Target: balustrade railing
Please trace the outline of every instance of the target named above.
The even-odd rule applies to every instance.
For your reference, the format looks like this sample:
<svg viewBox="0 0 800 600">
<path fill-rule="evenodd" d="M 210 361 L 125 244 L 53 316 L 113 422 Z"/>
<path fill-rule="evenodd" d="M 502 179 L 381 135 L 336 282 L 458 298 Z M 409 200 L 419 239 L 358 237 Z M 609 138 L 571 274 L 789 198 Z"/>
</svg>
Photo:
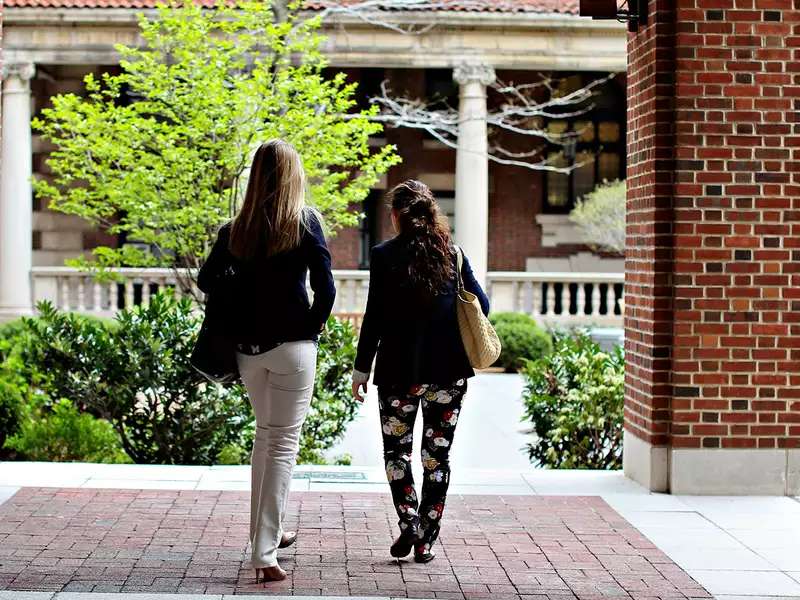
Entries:
<svg viewBox="0 0 800 600">
<path fill-rule="evenodd" d="M 511 311 L 528 313 L 544 325 L 566 325 L 621 326 L 624 275 L 620 273 L 575 273 L 489 272 L 488 277 L 488 292 L 491 298 L 493 311 Z M 151 295 L 164 288 L 173 288 L 178 294 L 187 293 L 180 284 L 190 280 L 187 273 L 178 273 L 169 269 L 115 269 L 115 280 L 97 280 L 92 274 L 70 267 L 35 267 L 32 272 L 34 301 L 49 300 L 60 309 L 102 316 L 112 316 L 121 308 L 148 303 Z M 369 283 L 369 272 L 357 270 L 338 270 L 333 272 L 338 292 L 333 313 L 359 324 L 365 308 Z M 194 290 L 196 297 L 200 297 L 199 291 Z"/>
<path fill-rule="evenodd" d="M 91 273 L 68 267 L 36 267 L 31 270 L 34 301 L 48 300 L 59 309 L 100 316 L 113 316 L 118 310 L 135 305 L 147 304 L 154 293 L 165 288 L 174 289 L 180 296 L 182 293 L 178 278 L 182 275 L 170 269 L 150 268 L 141 269 L 131 268 L 121 268 L 112 270 L 116 277 L 98 279 Z"/>
<path fill-rule="evenodd" d="M 541 323 L 552 326 L 586 325 L 609 327 L 621 327 L 624 302 L 624 273 L 526 272 L 490 272 L 487 277 L 492 301 L 492 310 L 498 312 L 512 311 L 529 314 Z"/>
</svg>

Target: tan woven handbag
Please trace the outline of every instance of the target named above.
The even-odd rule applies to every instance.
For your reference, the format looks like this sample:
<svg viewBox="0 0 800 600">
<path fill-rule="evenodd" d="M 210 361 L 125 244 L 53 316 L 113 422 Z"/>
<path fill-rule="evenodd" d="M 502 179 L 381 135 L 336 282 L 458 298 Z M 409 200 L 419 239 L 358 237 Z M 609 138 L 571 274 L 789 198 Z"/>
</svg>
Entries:
<svg viewBox="0 0 800 600">
<path fill-rule="evenodd" d="M 488 319 L 483 313 L 477 296 L 464 288 L 461 272 L 463 264 L 463 251 L 456 246 L 457 258 L 457 276 L 458 288 L 456 301 L 458 325 L 465 350 L 470 363 L 474 368 L 481 369 L 489 367 L 497 361 L 501 351 L 501 343 L 494 328 Z"/>
</svg>

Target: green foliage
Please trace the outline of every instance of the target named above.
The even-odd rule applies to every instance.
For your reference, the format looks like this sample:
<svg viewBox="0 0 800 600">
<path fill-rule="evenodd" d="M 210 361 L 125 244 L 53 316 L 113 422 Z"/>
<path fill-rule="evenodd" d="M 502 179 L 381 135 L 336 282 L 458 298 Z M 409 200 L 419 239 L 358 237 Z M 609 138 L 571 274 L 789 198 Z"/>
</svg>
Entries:
<svg viewBox="0 0 800 600">
<path fill-rule="evenodd" d="M 30 340 L 23 320 L 19 319 L 0 325 L 0 457 L 7 457 L 9 449 L 3 446 L 6 440 L 18 431 L 26 407 L 33 402 L 40 400 L 36 391 L 28 382 L 39 378 L 30 365 L 26 364 L 23 358 L 23 352 Z"/>
<path fill-rule="evenodd" d="M 19 387 L 4 377 L 0 373 L 0 449 L 2 449 L 6 440 L 17 432 L 20 424 L 20 415 L 23 404 L 23 394 Z"/>
<path fill-rule="evenodd" d="M 110 423 L 86 413 L 82 413 L 68 400 L 61 400 L 54 405 L 51 411 L 24 419 L 17 433 L 8 439 L 6 445 L 29 460 L 66 462 L 71 461 L 111 463 L 130 463 L 130 459 L 122 449 L 118 437 Z"/>
<path fill-rule="evenodd" d="M 2 363 L 12 354 L 13 350 L 25 333 L 25 325 L 22 319 L 15 320 L 0 324 L 0 363 Z"/>
<path fill-rule="evenodd" d="M 238 441 L 252 416 L 241 385 L 225 387 L 210 384 L 189 365 L 189 358 L 202 318 L 189 299 L 177 300 L 170 294 L 159 294 L 152 297 L 149 305 L 122 311 L 112 325 L 57 311 L 46 302 L 39 306 L 40 318 L 26 320 L 36 342 L 25 358 L 46 376 L 38 384 L 50 398 L 71 398 L 78 409 L 108 420 L 119 435 L 123 448 L 135 462 L 169 464 L 210 464 L 226 445 Z"/>
<path fill-rule="evenodd" d="M 343 436 L 348 426 L 356 416 L 359 406 L 352 396 L 350 389 L 351 374 L 356 350 L 356 335 L 351 323 L 331 316 L 319 340 L 314 395 L 301 434 L 298 464 L 328 464 L 323 452 L 334 446 Z M 224 447 L 217 456 L 217 464 L 249 464 L 255 429 L 252 419 L 242 430 L 240 441 Z M 334 459 L 334 464 L 350 464 L 351 457 L 344 455 Z"/>
<path fill-rule="evenodd" d="M 623 408 L 624 404 L 624 360 L 621 348 L 617 347 L 613 353 L 606 353 L 583 332 L 574 336 L 557 336 L 553 353 L 537 361 L 527 362 L 524 372 L 525 384 L 524 401 L 526 418 L 532 422 L 537 439 L 529 446 L 529 457 L 542 466 L 565 469 L 616 469 L 622 466 Z"/>
<path fill-rule="evenodd" d="M 334 458 L 334 464 L 340 466 L 352 466 L 352 457 L 349 453 L 345 453 Z"/>
<path fill-rule="evenodd" d="M 105 421 L 114 433 L 114 439 L 134 462 L 160 464 L 248 464 L 256 425 L 242 384 L 222 386 L 211 384 L 190 367 L 189 360 L 202 316 L 189 299 L 176 300 L 171 294 L 153 295 L 149 305 L 122 311 L 113 323 L 56 310 L 48 303 L 39 304 L 39 317 L 27 319 L 17 331 L 24 341 L 6 361 L 0 373 L 0 435 L 18 433 L 8 447 L 30 458 L 60 460 L 98 460 L 115 462 L 119 459 L 104 441 Z M 355 334 L 350 323 L 331 317 L 320 340 L 318 366 L 314 397 L 302 434 L 299 462 L 325 463 L 323 453 L 339 440 L 359 409 L 349 390 L 350 371 L 355 355 Z M 65 410 L 63 401 L 53 404 L 50 399 L 70 399 L 75 413 Z M 51 445 L 42 443 L 48 434 L 56 434 Z M 77 443 L 80 436 L 88 436 L 84 447 Z M 29 413 L 18 430 L 21 412 Z M 75 440 L 65 429 L 75 426 Z"/>
<path fill-rule="evenodd" d="M 348 207 L 363 200 L 382 174 L 399 160 L 392 145 L 370 149 L 369 137 L 382 131 L 382 125 L 369 119 L 379 108 L 358 111 L 354 95 L 356 84 L 347 84 L 345 74 L 325 78 L 318 18 L 306 19 L 295 5 L 280 23 L 273 17 L 271 3 L 258 0 L 221 0 L 211 9 L 201 7 L 201 3 L 172 1 L 157 8 L 154 20 L 140 17 L 142 47 L 116 47 L 121 57 L 119 74 L 85 78 L 86 97 L 73 94 L 56 95 L 32 126 L 54 147 L 47 164 L 54 177 L 35 181 L 35 191 L 53 209 L 80 216 L 114 234 L 121 234 L 144 245 L 96 248 L 92 267 L 133 266 L 197 267 L 221 223 L 232 215 L 242 197 L 250 155 L 257 143 L 281 136 L 301 150 L 310 185 L 310 200 L 323 214 L 330 228 L 356 224 L 359 216 Z"/>
<path fill-rule="evenodd" d="M 619 253 L 623 253 L 625 248 L 626 194 L 626 186 L 625 181 L 616 181 L 601 184 L 577 202 L 575 207 L 570 214 L 570 220 L 574 222 L 582 232 L 585 239 L 592 245 L 600 249 Z"/>
<path fill-rule="evenodd" d="M 249 464 L 250 460 L 250 452 L 242 445 L 235 443 L 225 444 L 218 454 L 215 463 L 221 465 L 236 465 Z M 252 437 L 249 442 L 252 446 Z"/>
<path fill-rule="evenodd" d="M 298 461 L 302 463 L 322 463 L 322 453 L 332 447 L 344 434 L 348 424 L 355 418 L 360 404 L 352 397 L 350 381 L 356 352 L 356 335 L 353 327 L 349 322 L 331 317 L 328 321 L 325 329 L 319 340 L 316 377 L 314 387 L 314 397 L 302 431 Z"/>
<path fill-rule="evenodd" d="M 536 360 L 552 352 L 552 342 L 550 334 L 539 327 L 533 318 L 523 313 L 505 312 L 490 314 L 490 320 L 494 326 L 502 345 L 502 350 L 496 365 L 502 367 L 509 372 L 520 370 L 524 365 L 526 360 Z"/>
</svg>

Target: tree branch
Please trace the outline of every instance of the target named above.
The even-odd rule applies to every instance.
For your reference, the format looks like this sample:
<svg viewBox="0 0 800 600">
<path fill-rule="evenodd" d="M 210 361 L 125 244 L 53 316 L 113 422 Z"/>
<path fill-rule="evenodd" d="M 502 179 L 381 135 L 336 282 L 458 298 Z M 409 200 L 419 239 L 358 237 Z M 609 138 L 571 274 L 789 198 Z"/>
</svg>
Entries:
<svg viewBox="0 0 800 600">
<path fill-rule="evenodd" d="M 578 161 L 565 166 L 546 158 L 539 160 L 548 145 L 563 146 L 574 143 L 582 135 L 581 130 L 555 134 L 542 127 L 542 120 L 573 118 L 589 112 L 594 107 L 590 102 L 597 88 L 615 76 L 610 75 L 593 81 L 581 88 L 559 96 L 551 78 L 543 78 L 539 82 L 516 85 L 500 82 L 490 87 L 505 100 L 497 108 L 487 112 L 487 124 L 491 133 L 505 132 L 539 139 L 543 142 L 529 151 L 515 151 L 496 144 L 490 146 L 487 155 L 488 160 L 500 164 L 516 166 L 538 171 L 546 171 L 567 174 L 589 162 Z M 442 101 L 427 102 L 423 100 L 393 96 L 386 81 L 381 83 L 379 95 L 372 97 L 370 102 L 379 106 L 382 112 L 371 118 L 389 126 L 424 130 L 448 148 L 459 149 L 458 140 L 460 115 L 457 109 Z M 543 99 L 539 99 L 543 90 L 548 95 Z"/>
</svg>

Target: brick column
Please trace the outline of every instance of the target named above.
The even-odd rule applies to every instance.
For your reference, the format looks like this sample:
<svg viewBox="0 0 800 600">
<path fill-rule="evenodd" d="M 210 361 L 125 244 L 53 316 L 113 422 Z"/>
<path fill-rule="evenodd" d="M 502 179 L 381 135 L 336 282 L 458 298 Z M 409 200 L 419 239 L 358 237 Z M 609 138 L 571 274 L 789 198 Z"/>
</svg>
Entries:
<svg viewBox="0 0 800 600">
<path fill-rule="evenodd" d="M 655 490 L 677 493 L 800 493 L 800 167 L 800 118 L 800 15 L 796 0 L 717 0 L 649 0 L 649 24 L 629 37 L 629 136 L 628 249 L 626 257 L 626 474 Z"/>
</svg>

